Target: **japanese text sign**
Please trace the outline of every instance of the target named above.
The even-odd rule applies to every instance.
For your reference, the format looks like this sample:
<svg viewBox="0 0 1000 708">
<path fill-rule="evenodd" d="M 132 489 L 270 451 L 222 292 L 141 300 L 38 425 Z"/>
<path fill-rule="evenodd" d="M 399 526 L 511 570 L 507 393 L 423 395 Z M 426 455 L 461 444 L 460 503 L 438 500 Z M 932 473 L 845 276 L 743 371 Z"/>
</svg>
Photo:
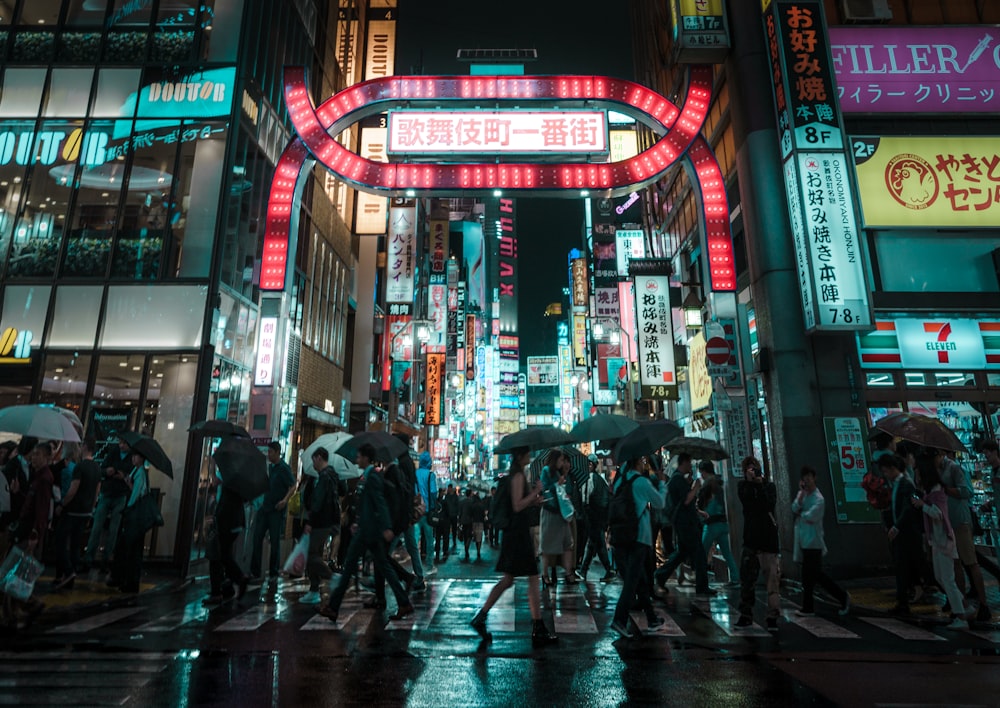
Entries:
<svg viewBox="0 0 1000 708">
<path fill-rule="evenodd" d="M 254 386 L 272 386 L 275 363 L 278 317 L 262 317 L 260 320 L 254 381 Z"/>
<path fill-rule="evenodd" d="M 386 303 L 412 303 L 414 298 L 415 246 L 416 208 L 412 200 L 395 200 L 390 210 L 390 219 L 387 248 L 386 275 Z"/>
<path fill-rule="evenodd" d="M 874 331 L 858 335 L 859 359 L 863 368 L 893 369 L 922 369 L 964 371 L 983 369 L 1000 370 L 1000 321 L 932 317 L 914 317 L 891 320 L 878 320 Z"/>
<path fill-rule="evenodd" d="M 1000 137 L 921 137 L 889 138 L 851 137 L 863 216 L 866 226 L 969 228 L 974 227 L 996 228 L 1000 223 Z"/>
<path fill-rule="evenodd" d="M 589 305 L 588 298 L 589 300 L 588 275 L 587 262 L 585 258 L 577 258 L 572 260 L 572 303 L 574 308 L 579 309 L 586 309 Z"/>
<path fill-rule="evenodd" d="M 636 323 L 638 334 L 638 355 L 641 391 L 641 397 L 645 399 L 676 399 L 678 395 L 674 363 L 674 345 L 668 276 L 635 275 Z"/>
<path fill-rule="evenodd" d="M 618 274 L 624 277 L 629 275 L 629 259 L 642 259 L 646 256 L 645 247 L 644 232 L 640 230 L 617 230 L 615 235 L 617 244 L 616 254 Z"/>
<path fill-rule="evenodd" d="M 950 26 L 855 26 L 831 27 L 829 31 L 832 57 L 841 109 L 844 113 L 979 113 L 1000 111 L 1000 27 L 984 25 Z"/>
<path fill-rule="evenodd" d="M 389 116 L 389 152 L 408 154 L 478 154 L 511 153 L 516 154 L 539 153 L 559 154 L 572 153 L 592 154 L 608 152 L 608 129 L 606 115 L 603 111 L 525 111 L 513 110 L 491 111 L 480 110 L 464 111 L 390 111 Z"/>
<path fill-rule="evenodd" d="M 559 360 L 557 356 L 533 356 L 527 358 L 527 386 L 536 386 L 555 387 L 559 386 Z"/>
<path fill-rule="evenodd" d="M 730 44 L 726 26 L 725 9 L 723 0 L 671 0 L 671 17 L 676 45 L 678 61 L 682 63 L 719 63 L 724 61 Z"/>
<path fill-rule="evenodd" d="M 824 423 L 831 474 L 831 482 L 836 502 L 836 515 L 839 523 L 877 523 L 880 519 L 880 513 L 868 503 L 866 493 L 861 484 L 863 478 L 870 468 L 865 430 L 859 418 L 841 418 L 825 417 Z"/>
<path fill-rule="evenodd" d="M 426 402 L 425 423 L 429 425 L 441 425 L 442 395 L 443 383 L 445 379 L 445 373 L 446 357 L 444 353 L 428 353 L 427 358 L 427 368 L 425 389 L 426 393 Z"/>
</svg>

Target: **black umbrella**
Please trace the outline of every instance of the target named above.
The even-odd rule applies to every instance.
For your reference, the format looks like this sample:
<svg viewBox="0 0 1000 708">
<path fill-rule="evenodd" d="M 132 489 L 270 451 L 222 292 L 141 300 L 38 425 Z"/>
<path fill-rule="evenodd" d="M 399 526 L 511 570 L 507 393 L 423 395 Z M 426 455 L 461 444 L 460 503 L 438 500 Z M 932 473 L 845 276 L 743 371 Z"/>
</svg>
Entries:
<svg viewBox="0 0 1000 708">
<path fill-rule="evenodd" d="M 729 454 L 718 442 L 706 438 L 688 437 L 678 437 L 668 442 L 665 446 L 672 454 L 687 453 L 694 459 L 703 460 L 721 460 L 729 458 Z"/>
<path fill-rule="evenodd" d="M 363 445 L 368 444 L 375 448 L 375 461 L 390 462 L 409 452 L 409 447 L 397 437 L 384 431 L 363 431 L 355 435 L 334 451 L 352 462 L 356 459 L 359 448 Z"/>
<path fill-rule="evenodd" d="M 173 478 L 172 463 L 160 444 L 151 437 L 132 431 L 122 431 L 118 436 L 129 445 L 130 450 L 141 455 L 151 464 L 169 477 Z"/>
<path fill-rule="evenodd" d="M 245 500 L 249 501 L 265 493 L 269 486 L 266 457 L 249 439 L 240 437 L 229 437 L 222 442 L 213 454 L 217 466 L 224 486 L 232 490 Z"/>
<path fill-rule="evenodd" d="M 683 434 L 682 428 L 672 421 L 664 419 L 641 422 L 638 428 L 621 438 L 615 446 L 613 455 L 616 462 L 621 463 L 634 458 L 653 453 L 666 445 L 672 440 Z"/>
<path fill-rule="evenodd" d="M 585 419 L 576 425 L 571 431 L 571 435 L 579 442 L 588 442 L 596 440 L 621 438 L 638 427 L 638 422 L 626 416 L 616 414 L 600 413 Z"/>
<path fill-rule="evenodd" d="M 569 474 L 579 489 L 586 481 L 590 473 L 590 465 L 587 456 L 574 447 L 559 447 L 565 453 L 566 453 L 570 460 L 571 468 Z M 528 470 L 530 474 L 529 477 L 533 481 L 539 479 L 547 458 L 549 454 L 545 453 L 537 456 L 530 464 Z"/>
<path fill-rule="evenodd" d="M 923 446 L 959 452 L 969 452 L 965 446 L 953 431 L 937 418 L 923 415 L 904 412 L 898 412 L 887 415 L 876 422 L 875 428 L 891 435 Z"/>
<path fill-rule="evenodd" d="M 214 437 L 237 436 L 245 438 L 251 438 L 250 434 L 245 428 L 225 420 L 217 419 L 195 422 L 188 430 L 192 432 L 200 433 L 209 436 Z"/>
<path fill-rule="evenodd" d="M 563 430 L 552 426 L 531 426 L 507 435 L 500 442 L 494 450 L 497 454 L 508 453 L 517 448 L 526 447 L 533 450 L 555 447 L 568 444 L 573 444 L 575 441 L 571 435 Z"/>
</svg>

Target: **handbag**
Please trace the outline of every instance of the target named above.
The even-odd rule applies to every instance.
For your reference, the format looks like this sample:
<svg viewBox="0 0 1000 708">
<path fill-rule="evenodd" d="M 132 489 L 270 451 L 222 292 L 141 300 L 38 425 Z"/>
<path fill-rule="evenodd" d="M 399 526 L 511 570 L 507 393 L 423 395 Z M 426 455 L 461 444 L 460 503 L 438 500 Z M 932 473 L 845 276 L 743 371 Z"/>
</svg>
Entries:
<svg viewBox="0 0 1000 708">
<path fill-rule="evenodd" d="M 560 484 L 556 484 L 555 490 L 560 512 L 564 520 L 568 522 L 572 520 L 574 515 L 574 508 L 572 502 L 569 498 L 564 485 Z"/>
<path fill-rule="evenodd" d="M 427 515 L 427 522 L 431 527 L 438 528 L 442 523 L 443 511 L 441 505 L 436 505 Z"/>
<path fill-rule="evenodd" d="M 158 491 L 150 491 L 149 493 L 142 495 L 130 509 L 130 519 L 135 525 L 138 528 L 144 532 L 148 531 L 154 527 L 163 527 L 164 521 L 158 505 Z"/>
<path fill-rule="evenodd" d="M 308 552 L 310 540 L 310 534 L 303 534 L 299 541 L 293 548 L 283 567 L 283 573 L 294 576 L 300 576 L 304 573 L 308 556 Z"/>
<path fill-rule="evenodd" d="M 26 552 L 19 546 L 13 546 L 0 567 L 0 592 L 20 601 L 26 601 L 30 598 L 36 581 L 44 569 L 44 565 Z"/>
<path fill-rule="evenodd" d="M 302 507 L 302 494 L 301 490 L 297 490 L 289 499 L 287 506 L 288 513 L 293 516 L 297 516 L 301 513 Z"/>
</svg>

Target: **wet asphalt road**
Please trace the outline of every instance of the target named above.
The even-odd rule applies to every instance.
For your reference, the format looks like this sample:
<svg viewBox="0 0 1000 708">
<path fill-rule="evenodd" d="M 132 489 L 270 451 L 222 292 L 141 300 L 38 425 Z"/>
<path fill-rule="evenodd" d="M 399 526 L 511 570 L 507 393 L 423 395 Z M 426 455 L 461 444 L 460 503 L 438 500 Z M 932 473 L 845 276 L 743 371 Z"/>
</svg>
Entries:
<svg viewBox="0 0 1000 708">
<path fill-rule="evenodd" d="M 360 606 L 368 592 L 348 592 L 337 627 L 298 600 L 306 585 L 282 580 L 251 591 L 243 600 L 211 609 L 200 606 L 207 582 L 144 594 L 137 600 L 118 599 L 68 613 L 45 612 L 31 631 L 0 644 L 0 705 L 283 706 L 608 706 L 620 705 L 757 706 L 1000 705 L 1000 678 L 996 671 L 1000 630 L 980 627 L 976 633 L 947 631 L 937 623 L 897 621 L 862 610 L 842 618 L 829 606 L 816 620 L 795 618 L 796 594 L 785 597 L 785 617 L 776 636 L 756 627 L 748 632 L 734 629 L 736 597 L 732 590 L 709 603 L 694 603 L 690 588 L 675 588 L 659 612 L 669 620 L 661 631 L 624 641 L 607 628 L 621 584 L 599 584 L 595 568 L 586 584 L 559 587 L 545 599 L 545 618 L 561 637 L 556 646 L 532 649 L 526 583 L 521 580 L 489 617 L 494 641 L 484 644 L 467 624 L 495 579 L 491 563 L 461 565 L 454 556 L 432 578 L 427 592 L 412 595 L 418 611 L 411 619 L 385 625 L 383 616 Z M 758 603 L 758 621 L 763 619 L 763 603 Z"/>
</svg>

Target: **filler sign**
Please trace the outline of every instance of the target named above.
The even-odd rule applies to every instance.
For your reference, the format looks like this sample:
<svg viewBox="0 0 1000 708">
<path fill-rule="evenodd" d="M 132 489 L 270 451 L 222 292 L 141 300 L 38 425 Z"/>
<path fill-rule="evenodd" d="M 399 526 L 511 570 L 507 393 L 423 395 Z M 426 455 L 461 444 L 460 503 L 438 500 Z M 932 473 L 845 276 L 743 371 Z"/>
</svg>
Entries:
<svg viewBox="0 0 1000 708">
<path fill-rule="evenodd" d="M 609 150 L 607 117 L 603 111 L 493 111 L 471 110 L 467 111 L 394 111 L 389 113 L 389 152 L 406 154 L 497 153 L 546 153 L 555 154 L 578 153 L 586 154 L 605 153 Z"/>
</svg>

